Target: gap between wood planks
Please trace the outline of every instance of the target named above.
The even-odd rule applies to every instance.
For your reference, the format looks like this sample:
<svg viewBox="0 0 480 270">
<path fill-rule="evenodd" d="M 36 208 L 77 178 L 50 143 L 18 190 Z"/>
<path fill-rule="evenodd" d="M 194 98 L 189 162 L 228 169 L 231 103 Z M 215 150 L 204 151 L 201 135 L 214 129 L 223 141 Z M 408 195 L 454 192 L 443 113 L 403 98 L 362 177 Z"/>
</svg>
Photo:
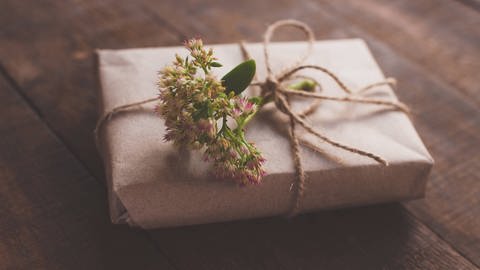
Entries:
<svg viewBox="0 0 480 270">
<path fill-rule="evenodd" d="M 333 15 L 344 24 L 366 33 L 372 38 L 379 40 L 404 58 L 409 59 L 422 67 L 426 74 L 437 78 L 464 95 L 464 101 L 479 106 L 480 102 L 475 90 L 479 89 L 477 83 L 472 81 L 475 77 L 475 72 L 480 66 L 475 60 L 480 54 L 471 41 L 464 36 L 469 34 L 473 40 L 480 38 L 480 32 L 474 27 L 475 23 L 480 23 L 476 16 L 477 12 L 455 1 L 449 0 L 442 0 L 435 4 L 425 0 L 421 0 L 414 2 L 389 2 L 382 4 L 369 0 L 360 2 L 356 1 L 347 1 L 346 5 L 338 2 L 322 1 L 322 7 L 328 10 L 327 16 Z M 463 15 L 465 19 L 459 23 L 451 19 Z M 425 18 L 421 17 L 420 13 L 425 13 Z M 412 38 L 412 43 L 405 41 Z"/>
</svg>

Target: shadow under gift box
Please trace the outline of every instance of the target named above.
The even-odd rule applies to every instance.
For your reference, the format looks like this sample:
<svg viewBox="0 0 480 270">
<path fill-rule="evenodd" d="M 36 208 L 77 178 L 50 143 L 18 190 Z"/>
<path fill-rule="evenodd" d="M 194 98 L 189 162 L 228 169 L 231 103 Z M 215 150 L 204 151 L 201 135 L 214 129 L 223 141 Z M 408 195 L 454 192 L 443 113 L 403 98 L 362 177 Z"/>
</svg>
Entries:
<svg viewBox="0 0 480 270">
<path fill-rule="evenodd" d="M 231 181 L 213 179 L 208 173 L 208 164 L 201 160 L 201 151 L 181 152 L 169 142 L 164 142 L 165 127 L 162 119 L 153 113 L 154 104 L 143 105 L 143 110 L 133 110 L 117 114 L 105 124 L 100 132 L 100 151 L 104 160 L 109 192 L 111 218 L 114 223 L 126 223 L 144 228 L 170 227 L 286 214 L 294 200 L 291 184 L 296 180 L 287 130 L 288 119 L 271 104 L 266 105 L 247 127 L 247 139 L 255 143 L 266 159 L 265 168 L 267 173 L 261 185 L 239 187 Z M 382 106 L 329 101 L 322 101 L 317 111 L 308 119 L 320 132 L 344 144 L 377 154 L 389 162 L 389 166 L 384 166 L 368 158 L 329 145 L 298 129 L 302 137 L 322 149 L 324 153 L 318 153 L 302 146 L 301 155 L 307 177 L 305 194 L 302 200 L 302 212 L 343 207 L 413 199 L 424 196 L 427 178 L 434 161 L 426 149 L 409 119 L 403 112 L 391 110 Z M 173 61 L 175 53 L 186 56 L 187 52 L 183 47 L 154 48 L 98 51 L 101 92 L 100 112 L 105 113 L 116 107 L 158 96 L 156 85 L 158 71 Z M 363 40 L 353 39 L 315 42 L 313 53 L 306 62 L 323 66 L 333 71 L 353 90 L 383 80 L 384 76 L 372 56 Z M 273 71 L 280 71 L 306 50 L 306 44 L 297 42 L 270 44 Z M 244 60 L 237 44 L 211 45 L 223 67 L 214 70 L 219 77 Z M 306 71 L 301 74 L 315 77 L 321 82 L 324 94 L 342 96 L 343 92 L 329 78 L 315 71 Z M 248 44 L 247 48 L 257 63 L 257 75 L 261 81 L 265 77 L 265 70 L 262 44 Z M 369 97 L 396 99 L 391 87 L 381 86 L 370 92 Z M 308 104 L 312 101 L 298 99 L 294 104 L 297 109 Z M 248 95 L 259 90 L 252 88 L 247 91 Z"/>
</svg>

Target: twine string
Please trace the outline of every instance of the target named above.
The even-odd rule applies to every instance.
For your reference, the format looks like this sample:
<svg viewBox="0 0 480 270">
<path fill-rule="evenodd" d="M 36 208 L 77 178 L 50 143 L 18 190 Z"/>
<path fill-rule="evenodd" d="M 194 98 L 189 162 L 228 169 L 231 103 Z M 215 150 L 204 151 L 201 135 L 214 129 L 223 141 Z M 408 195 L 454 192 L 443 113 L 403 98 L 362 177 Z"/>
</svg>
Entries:
<svg viewBox="0 0 480 270">
<path fill-rule="evenodd" d="M 359 96 L 364 93 L 379 86 L 395 84 L 395 80 L 390 78 L 366 86 L 355 92 L 350 89 L 335 73 L 324 67 L 316 65 L 302 65 L 303 62 L 311 55 L 315 38 L 313 32 L 309 26 L 302 22 L 294 20 L 282 20 L 269 25 L 264 36 L 263 50 L 267 74 L 264 82 L 256 82 L 252 84 L 260 87 L 263 98 L 272 98 L 278 110 L 289 116 L 289 135 L 296 176 L 295 180 L 291 186 L 295 188 L 293 196 L 293 202 L 287 214 L 288 218 L 297 215 L 301 209 L 302 202 L 305 192 L 305 188 L 306 174 L 303 168 L 300 150 L 300 143 L 309 145 L 303 139 L 299 139 L 296 129 L 297 125 L 301 126 L 305 131 L 315 136 L 325 142 L 333 146 L 371 159 L 387 167 L 388 163 L 382 156 L 351 146 L 339 142 L 323 134 L 306 121 L 305 117 L 315 112 L 319 105 L 321 100 L 325 100 L 341 102 L 358 103 L 387 106 L 393 109 L 399 110 L 408 114 L 409 110 L 407 106 L 399 101 L 368 98 Z M 301 56 L 288 67 L 276 74 L 273 71 L 270 60 L 270 51 L 269 46 L 272 38 L 276 30 L 286 26 L 293 27 L 302 31 L 307 36 L 306 40 L 308 47 L 304 54 Z M 288 89 L 285 83 L 299 76 L 297 73 L 305 69 L 310 69 L 318 71 L 330 77 L 339 87 L 344 92 L 345 96 L 331 96 L 303 91 Z M 312 103 L 305 109 L 298 113 L 293 111 L 289 99 L 294 96 L 298 96 L 311 99 Z M 246 47 L 244 41 L 239 44 L 244 58 L 251 58 Z"/>
<path fill-rule="evenodd" d="M 94 131 L 94 136 L 95 142 L 97 149 L 101 149 L 100 146 L 99 132 L 105 123 L 110 120 L 117 114 L 120 113 L 125 112 L 134 108 L 141 107 L 141 105 L 143 105 L 154 102 L 159 100 L 159 97 L 155 97 L 137 102 L 127 104 L 119 106 L 113 108 L 109 111 L 101 116 L 97 122 Z"/>
</svg>

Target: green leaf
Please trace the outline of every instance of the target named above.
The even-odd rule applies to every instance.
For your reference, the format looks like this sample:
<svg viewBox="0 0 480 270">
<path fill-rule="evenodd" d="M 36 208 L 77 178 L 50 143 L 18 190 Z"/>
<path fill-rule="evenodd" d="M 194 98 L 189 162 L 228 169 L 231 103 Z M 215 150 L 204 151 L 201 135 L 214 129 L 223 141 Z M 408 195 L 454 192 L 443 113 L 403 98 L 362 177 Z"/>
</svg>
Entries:
<svg viewBox="0 0 480 270">
<path fill-rule="evenodd" d="M 253 78 L 255 74 L 256 69 L 256 65 L 254 60 L 247 60 L 234 68 L 229 72 L 222 78 L 222 84 L 226 89 L 226 93 L 234 92 L 236 96 L 243 92 L 249 85 Z"/>
<path fill-rule="evenodd" d="M 211 65 L 211 67 L 222 67 L 223 65 L 221 63 L 217 62 L 213 62 L 209 65 Z"/>
</svg>

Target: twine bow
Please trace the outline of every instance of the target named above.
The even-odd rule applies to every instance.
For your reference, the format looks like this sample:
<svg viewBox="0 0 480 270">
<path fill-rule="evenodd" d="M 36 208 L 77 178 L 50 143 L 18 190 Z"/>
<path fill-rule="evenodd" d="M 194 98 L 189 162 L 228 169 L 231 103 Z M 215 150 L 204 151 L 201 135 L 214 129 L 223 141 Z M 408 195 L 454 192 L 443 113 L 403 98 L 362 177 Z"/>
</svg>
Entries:
<svg viewBox="0 0 480 270">
<path fill-rule="evenodd" d="M 356 154 L 370 158 L 383 165 L 387 166 L 388 162 L 384 159 L 376 154 L 347 145 L 330 138 L 316 129 L 305 120 L 305 117 L 315 112 L 319 105 L 319 100 L 328 100 L 342 102 L 362 103 L 369 104 L 389 106 L 395 109 L 408 113 L 409 111 L 408 107 L 402 102 L 359 97 L 358 95 L 380 85 L 390 85 L 395 83 L 395 80 L 389 79 L 369 85 L 357 91 L 356 94 L 349 88 L 331 71 L 326 68 L 316 65 L 301 65 L 311 53 L 315 39 L 313 32 L 309 26 L 302 22 L 294 20 L 280 20 L 268 26 L 264 38 L 263 50 L 267 74 L 265 81 L 251 83 L 261 88 L 261 97 L 268 99 L 272 99 L 277 109 L 289 117 L 289 135 L 296 174 L 294 201 L 288 213 L 288 216 L 294 216 L 299 212 L 305 189 L 306 174 L 303 168 L 300 152 L 300 142 L 304 142 L 299 139 L 296 130 L 296 125 L 300 126 L 309 133 L 334 146 Z M 277 28 L 288 26 L 297 28 L 306 34 L 308 48 L 304 55 L 299 58 L 293 65 L 276 74 L 272 70 L 270 58 L 269 44 Z M 340 97 L 323 95 L 316 93 L 288 89 L 287 82 L 299 76 L 296 75 L 300 70 L 311 69 L 319 71 L 329 76 L 346 94 Z M 298 113 L 293 111 L 289 99 L 293 96 L 299 96 L 316 100 L 304 110 Z M 246 48 L 245 43 L 241 42 L 240 45 L 244 58 L 251 58 Z M 315 79 L 311 79 L 318 83 Z"/>
<path fill-rule="evenodd" d="M 263 50 L 267 74 L 265 81 L 261 82 L 253 82 L 250 86 L 259 86 L 261 90 L 261 96 L 265 99 L 272 99 L 277 109 L 289 117 L 289 134 L 297 180 L 292 184 L 295 188 L 294 200 L 287 216 L 295 216 L 301 210 L 301 204 L 305 190 L 306 175 L 302 163 L 300 151 L 300 143 L 310 147 L 316 147 L 299 138 L 296 131 L 296 125 L 302 126 L 304 130 L 335 147 L 369 158 L 387 167 L 388 162 L 383 158 L 373 153 L 347 145 L 330 138 L 319 131 L 306 121 L 305 117 L 315 112 L 319 105 L 321 100 L 327 100 L 341 102 L 359 103 L 388 106 L 394 109 L 409 113 L 408 107 L 399 101 L 367 98 L 359 96 L 367 91 L 381 85 L 395 85 L 395 80 L 390 78 L 373 84 L 368 85 L 355 92 L 348 87 L 331 71 L 326 68 L 316 65 L 301 65 L 312 53 L 315 38 L 313 32 L 309 26 L 299 21 L 293 20 L 281 20 L 269 25 L 265 33 Z M 286 26 L 295 27 L 306 34 L 308 49 L 293 65 L 276 74 L 272 70 L 269 47 L 271 39 L 277 29 Z M 307 69 L 317 70 L 329 76 L 345 94 L 341 96 L 330 96 L 309 92 L 289 89 L 286 84 L 293 79 L 307 76 L 298 76 L 298 72 Z M 111 119 L 115 114 L 127 111 L 136 107 L 159 100 L 158 97 L 116 107 L 103 115 L 97 123 L 94 132 L 96 144 L 99 148 L 99 131 L 105 122 Z M 289 98 L 294 96 L 309 98 L 314 100 L 307 108 L 300 112 L 293 112 Z M 240 45 L 244 58 L 251 58 L 246 48 L 245 43 L 241 42 Z M 312 80 L 319 84 L 314 78 L 307 77 Z"/>
</svg>

